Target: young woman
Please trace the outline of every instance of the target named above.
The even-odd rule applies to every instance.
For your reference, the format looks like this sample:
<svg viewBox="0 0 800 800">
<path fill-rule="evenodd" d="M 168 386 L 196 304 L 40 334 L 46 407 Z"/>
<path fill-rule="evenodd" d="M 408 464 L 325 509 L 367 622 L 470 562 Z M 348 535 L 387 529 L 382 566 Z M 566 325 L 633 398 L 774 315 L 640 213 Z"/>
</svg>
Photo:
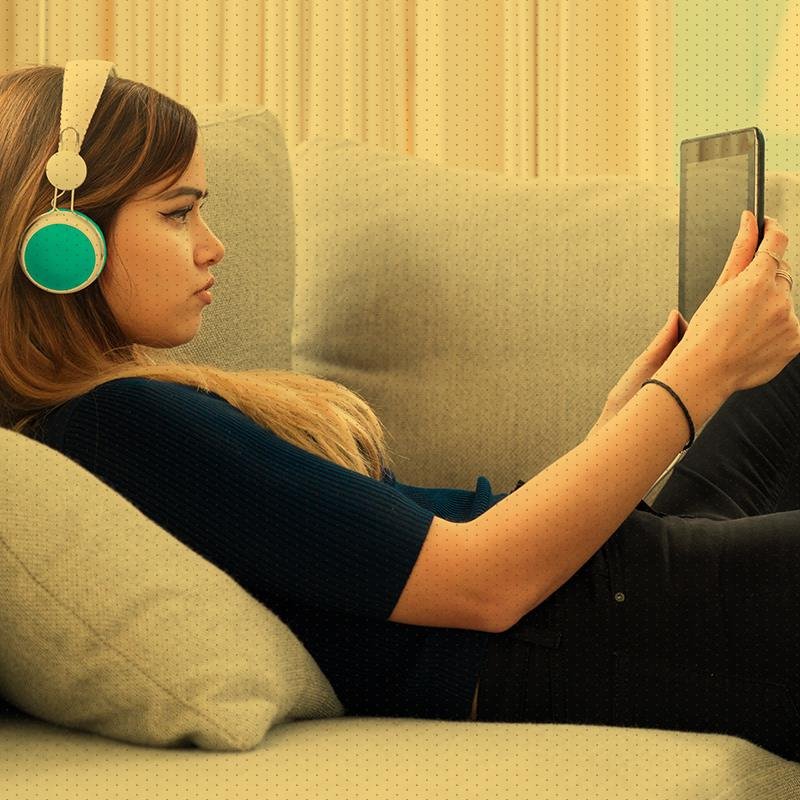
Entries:
<svg viewBox="0 0 800 800">
<path fill-rule="evenodd" d="M 98 279 L 78 292 L 58 295 L 39 288 L 22 272 L 16 251 L 27 225 L 53 201 L 44 166 L 57 147 L 63 68 L 41 66 L 0 75 L 0 301 L 0 399 L 3 424 L 63 452 L 121 493 L 158 524 L 215 564 L 286 621 L 325 672 L 349 714 L 635 726 L 728 734 L 749 740 L 784 757 L 800 760 L 800 693 L 798 689 L 800 528 L 800 326 L 792 304 L 786 232 L 770 218 L 758 252 L 755 218 L 747 212 L 722 274 L 680 339 L 675 316 L 612 392 L 599 422 L 581 444 L 511 493 L 494 494 L 484 477 L 473 491 L 408 486 L 395 479 L 382 425 L 365 401 L 342 385 L 312 376 L 272 370 L 233 371 L 152 358 L 142 348 L 173 348 L 196 336 L 207 300 L 201 295 L 225 249 L 207 225 L 196 200 L 209 192 L 196 120 L 189 110 L 143 84 L 110 75 L 80 151 L 89 169 L 74 206 L 97 222 L 108 241 L 108 260 Z M 684 446 L 709 421 L 651 508 L 639 500 Z"/>
</svg>

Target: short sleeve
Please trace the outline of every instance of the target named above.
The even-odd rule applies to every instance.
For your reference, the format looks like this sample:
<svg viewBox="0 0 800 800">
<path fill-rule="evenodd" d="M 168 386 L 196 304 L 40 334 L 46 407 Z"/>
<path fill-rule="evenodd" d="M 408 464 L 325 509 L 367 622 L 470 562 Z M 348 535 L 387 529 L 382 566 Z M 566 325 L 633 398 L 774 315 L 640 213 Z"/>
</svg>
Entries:
<svg viewBox="0 0 800 800">
<path fill-rule="evenodd" d="M 255 597 L 280 599 L 385 620 L 390 616 L 414 566 L 435 515 L 389 484 L 357 473 L 287 442 L 214 394 L 177 384 L 143 378 L 122 378 L 105 383 L 72 403 L 59 449 L 127 499 L 153 521 L 228 574 Z"/>
</svg>

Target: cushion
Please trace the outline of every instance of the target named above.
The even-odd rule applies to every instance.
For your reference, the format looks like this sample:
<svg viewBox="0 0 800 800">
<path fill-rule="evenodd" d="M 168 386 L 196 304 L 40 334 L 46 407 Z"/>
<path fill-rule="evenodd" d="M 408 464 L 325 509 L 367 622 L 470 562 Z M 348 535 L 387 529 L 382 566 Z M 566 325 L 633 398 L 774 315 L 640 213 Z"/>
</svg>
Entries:
<svg viewBox="0 0 800 800">
<path fill-rule="evenodd" d="M 454 167 L 344 139 L 316 137 L 291 150 L 297 220 L 314 220 L 314 224 L 298 225 L 293 368 L 343 383 L 364 396 L 391 432 L 397 474 L 412 485 L 473 488 L 478 474 L 488 476 L 495 492 L 509 491 L 517 481 L 539 473 L 583 440 L 601 412 L 606 396 L 633 359 L 646 347 L 678 302 L 679 189 L 630 175 L 550 176 L 525 180 L 501 173 Z M 766 213 L 779 219 L 790 235 L 799 233 L 800 174 L 767 172 Z"/>
<path fill-rule="evenodd" d="M 21 434 L 0 428 L 0 692 L 23 711 L 48 722 L 138 744 L 166 747 L 193 745 L 201 749 L 242 751 L 255 748 L 271 727 L 285 720 L 338 716 L 345 711 L 313 658 L 285 624 L 226 574 L 151 521 L 128 501 L 67 456 Z"/>
<path fill-rule="evenodd" d="M 411 485 L 472 487 L 477 475 L 487 476 L 496 492 L 509 491 L 519 477 L 526 480 L 583 440 L 602 409 L 607 394 L 637 352 L 647 345 L 677 301 L 677 191 L 633 176 L 553 177 L 525 180 L 484 170 L 456 168 L 346 140 L 318 137 L 289 151 L 295 178 L 295 217 L 316 223 L 297 227 L 293 368 L 335 380 L 363 394 L 392 434 L 392 449 L 400 455 L 395 472 Z"/>
<path fill-rule="evenodd" d="M 0 750 L 6 758 L 1 792 L 10 800 L 257 800 L 795 800 L 800 799 L 800 765 L 783 759 L 745 740 L 728 735 L 641 728 L 555 723 L 470 723 L 432 719 L 345 716 L 341 718 L 301 721 L 278 726 L 259 747 L 246 753 L 220 754 L 203 751 L 146 750 L 98 736 L 62 730 L 30 718 L 0 725 Z"/>
</svg>

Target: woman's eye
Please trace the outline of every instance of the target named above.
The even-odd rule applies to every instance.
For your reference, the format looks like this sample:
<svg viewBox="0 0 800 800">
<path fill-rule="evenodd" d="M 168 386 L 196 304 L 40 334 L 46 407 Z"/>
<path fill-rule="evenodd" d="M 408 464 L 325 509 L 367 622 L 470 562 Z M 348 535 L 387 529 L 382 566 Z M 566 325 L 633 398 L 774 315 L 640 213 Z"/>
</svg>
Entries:
<svg viewBox="0 0 800 800">
<path fill-rule="evenodd" d="M 169 217 L 174 219 L 178 219 L 185 224 L 187 215 L 191 212 L 194 207 L 194 203 L 190 206 L 165 215 Z M 200 204 L 199 208 L 203 208 L 204 204 Z"/>
</svg>

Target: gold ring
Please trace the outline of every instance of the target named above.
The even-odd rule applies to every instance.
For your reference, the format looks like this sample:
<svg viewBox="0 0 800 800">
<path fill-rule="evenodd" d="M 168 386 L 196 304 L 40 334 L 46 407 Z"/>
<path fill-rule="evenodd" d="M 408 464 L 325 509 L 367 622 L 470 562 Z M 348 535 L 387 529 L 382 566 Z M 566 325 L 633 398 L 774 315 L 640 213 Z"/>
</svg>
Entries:
<svg viewBox="0 0 800 800">
<path fill-rule="evenodd" d="M 784 264 L 788 265 L 789 264 L 772 251 L 766 248 L 762 248 L 764 253 L 765 252 L 778 262 L 779 267 L 776 271 L 776 276 L 780 276 L 788 281 L 790 292 L 793 288 L 793 279 L 792 275 L 789 271 L 781 269 Z"/>
<path fill-rule="evenodd" d="M 790 292 L 793 287 L 793 278 L 791 274 L 783 270 L 776 270 L 776 276 L 781 276 L 785 278 L 789 283 Z"/>
<path fill-rule="evenodd" d="M 772 251 L 766 248 L 761 248 L 761 252 L 765 252 L 777 261 L 779 268 L 783 265 L 783 260 L 776 254 Z"/>
</svg>

